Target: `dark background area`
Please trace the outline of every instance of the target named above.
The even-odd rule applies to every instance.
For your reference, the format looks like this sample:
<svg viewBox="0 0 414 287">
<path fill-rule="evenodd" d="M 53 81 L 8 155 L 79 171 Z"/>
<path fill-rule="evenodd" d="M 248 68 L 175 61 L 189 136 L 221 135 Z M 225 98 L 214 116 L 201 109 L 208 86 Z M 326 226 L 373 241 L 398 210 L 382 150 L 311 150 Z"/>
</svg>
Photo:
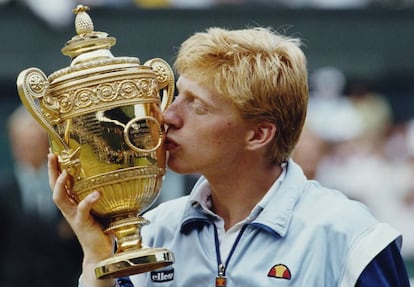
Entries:
<svg viewBox="0 0 414 287">
<path fill-rule="evenodd" d="M 375 91 L 383 94 L 390 102 L 396 122 L 406 120 L 414 116 L 414 9 L 383 9 L 378 8 L 346 10 L 296 9 L 247 5 L 194 10 L 184 9 L 95 8 L 88 12 L 94 22 L 95 30 L 106 32 L 117 39 L 117 45 L 112 48 L 112 53 L 116 56 L 131 56 L 140 58 L 142 63 L 151 58 L 160 57 L 172 64 L 176 50 L 180 43 L 193 33 L 211 26 L 218 26 L 230 28 L 241 28 L 249 26 L 270 26 L 284 34 L 301 38 L 304 44 L 304 50 L 308 58 L 308 67 L 310 72 L 322 66 L 334 66 L 343 71 L 349 82 L 362 81 Z M 16 78 L 21 71 L 29 67 L 38 67 L 47 75 L 70 64 L 70 59 L 61 54 L 60 50 L 75 33 L 74 25 L 60 30 L 53 29 L 37 18 L 25 6 L 15 5 L 6 5 L 0 9 L 0 146 L 1 154 L 0 175 L 5 177 L 10 170 L 11 159 L 8 146 L 6 124 L 8 115 L 19 103 L 16 87 Z"/>
</svg>

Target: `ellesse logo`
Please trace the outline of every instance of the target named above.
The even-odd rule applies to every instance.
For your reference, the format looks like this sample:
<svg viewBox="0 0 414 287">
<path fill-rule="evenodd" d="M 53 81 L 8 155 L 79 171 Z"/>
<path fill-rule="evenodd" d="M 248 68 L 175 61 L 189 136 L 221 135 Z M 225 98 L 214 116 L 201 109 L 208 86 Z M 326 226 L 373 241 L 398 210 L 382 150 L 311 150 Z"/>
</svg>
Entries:
<svg viewBox="0 0 414 287">
<path fill-rule="evenodd" d="M 291 273 L 289 269 L 286 265 L 282 264 L 276 264 L 278 265 L 274 265 L 269 271 L 267 275 L 269 277 L 284 279 L 290 280 L 291 278 Z"/>
<path fill-rule="evenodd" d="M 165 282 L 172 281 L 174 278 L 174 270 L 172 269 L 170 270 L 152 271 L 150 275 L 151 275 L 151 281 L 154 282 Z"/>
</svg>

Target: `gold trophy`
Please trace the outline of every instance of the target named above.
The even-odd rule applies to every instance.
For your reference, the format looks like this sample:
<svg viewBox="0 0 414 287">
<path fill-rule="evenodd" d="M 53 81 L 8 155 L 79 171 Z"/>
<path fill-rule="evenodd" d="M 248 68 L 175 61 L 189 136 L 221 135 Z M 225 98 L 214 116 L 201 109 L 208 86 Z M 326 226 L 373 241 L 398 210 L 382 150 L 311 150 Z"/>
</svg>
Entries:
<svg viewBox="0 0 414 287">
<path fill-rule="evenodd" d="M 115 238 L 117 248 L 113 256 L 99 263 L 95 270 L 97 278 L 111 278 L 146 272 L 172 264 L 174 260 L 173 253 L 165 248 L 150 248 L 141 246 L 141 226 L 150 222 L 139 215 L 151 206 L 159 193 L 165 171 L 166 155 L 163 143 L 165 135 L 161 113 L 171 104 L 174 92 L 174 75 L 171 68 L 163 59 L 155 58 L 141 65 L 138 58 L 130 57 L 114 57 L 110 50 L 117 40 L 103 32 L 95 32 L 92 20 L 86 12 L 89 8 L 81 5 L 74 9 L 76 34 L 62 49 L 62 53 L 72 58 L 70 66 L 54 72 L 48 77 L 38 68 L 29 68 L 21 72 L 17 79 L 18 92 L 22 102 L 36 120 L 47 130 L 52 151 L 58 155 L 59 167 L 67 170 L 71 176 L 70 196 L 78 202 L 96 189 L 103 195 L 91 211 L 104 224 L 106 233 L 112 234 Z"/>
</svg>

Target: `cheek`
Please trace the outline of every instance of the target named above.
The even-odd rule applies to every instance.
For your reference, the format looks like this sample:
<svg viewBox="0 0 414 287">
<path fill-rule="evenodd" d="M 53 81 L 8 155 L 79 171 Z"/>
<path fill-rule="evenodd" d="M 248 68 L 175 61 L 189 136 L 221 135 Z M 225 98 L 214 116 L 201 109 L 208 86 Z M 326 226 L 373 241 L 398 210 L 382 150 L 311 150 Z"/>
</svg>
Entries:
<svg viewBox="0 0 414 287">
<path fill-rule="evenodd" d="M 236 143 L 241 138 L 242 132 L 231 122 L 226 122 L 225 124 L 221 123 L 222 124 L 213 125 L 206 129 L 206 133 L 204 133 L 206 140 L 205 140 L 209 145 L 222 146 L 227 146 Z"/>
</svg>

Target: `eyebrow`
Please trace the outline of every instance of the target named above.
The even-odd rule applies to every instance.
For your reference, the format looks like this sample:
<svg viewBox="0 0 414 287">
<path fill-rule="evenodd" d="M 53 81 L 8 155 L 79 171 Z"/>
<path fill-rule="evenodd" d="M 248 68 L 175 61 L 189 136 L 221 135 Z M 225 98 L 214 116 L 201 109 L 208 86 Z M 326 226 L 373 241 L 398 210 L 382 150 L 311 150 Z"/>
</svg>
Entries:
<svg viewBox="0 0 414 287">
<path fill-rule="evenodd" d="M 219 105 L 213 101 L 213 103 L 208 96 L 207 100 L 205 97 L 200 97 L 198 93 L 193 92 L 193 90 L 189 89 L 188 88 L 184 90 L 182 88 L 180 91 L 179 86 L 181 85 L 176 84 L 177 88 L 178 91 L 179 89 L 179 93 L 185 94 L 187 97 L 191 97 L 199 101 L 208 107 L 212 109 L 220 109 L 220 105 Z M 179 80 L 176 82 L 178 83 L 181 81 Z M 208 93 L 211 94 L 211 92 Z"/>
</svg>

